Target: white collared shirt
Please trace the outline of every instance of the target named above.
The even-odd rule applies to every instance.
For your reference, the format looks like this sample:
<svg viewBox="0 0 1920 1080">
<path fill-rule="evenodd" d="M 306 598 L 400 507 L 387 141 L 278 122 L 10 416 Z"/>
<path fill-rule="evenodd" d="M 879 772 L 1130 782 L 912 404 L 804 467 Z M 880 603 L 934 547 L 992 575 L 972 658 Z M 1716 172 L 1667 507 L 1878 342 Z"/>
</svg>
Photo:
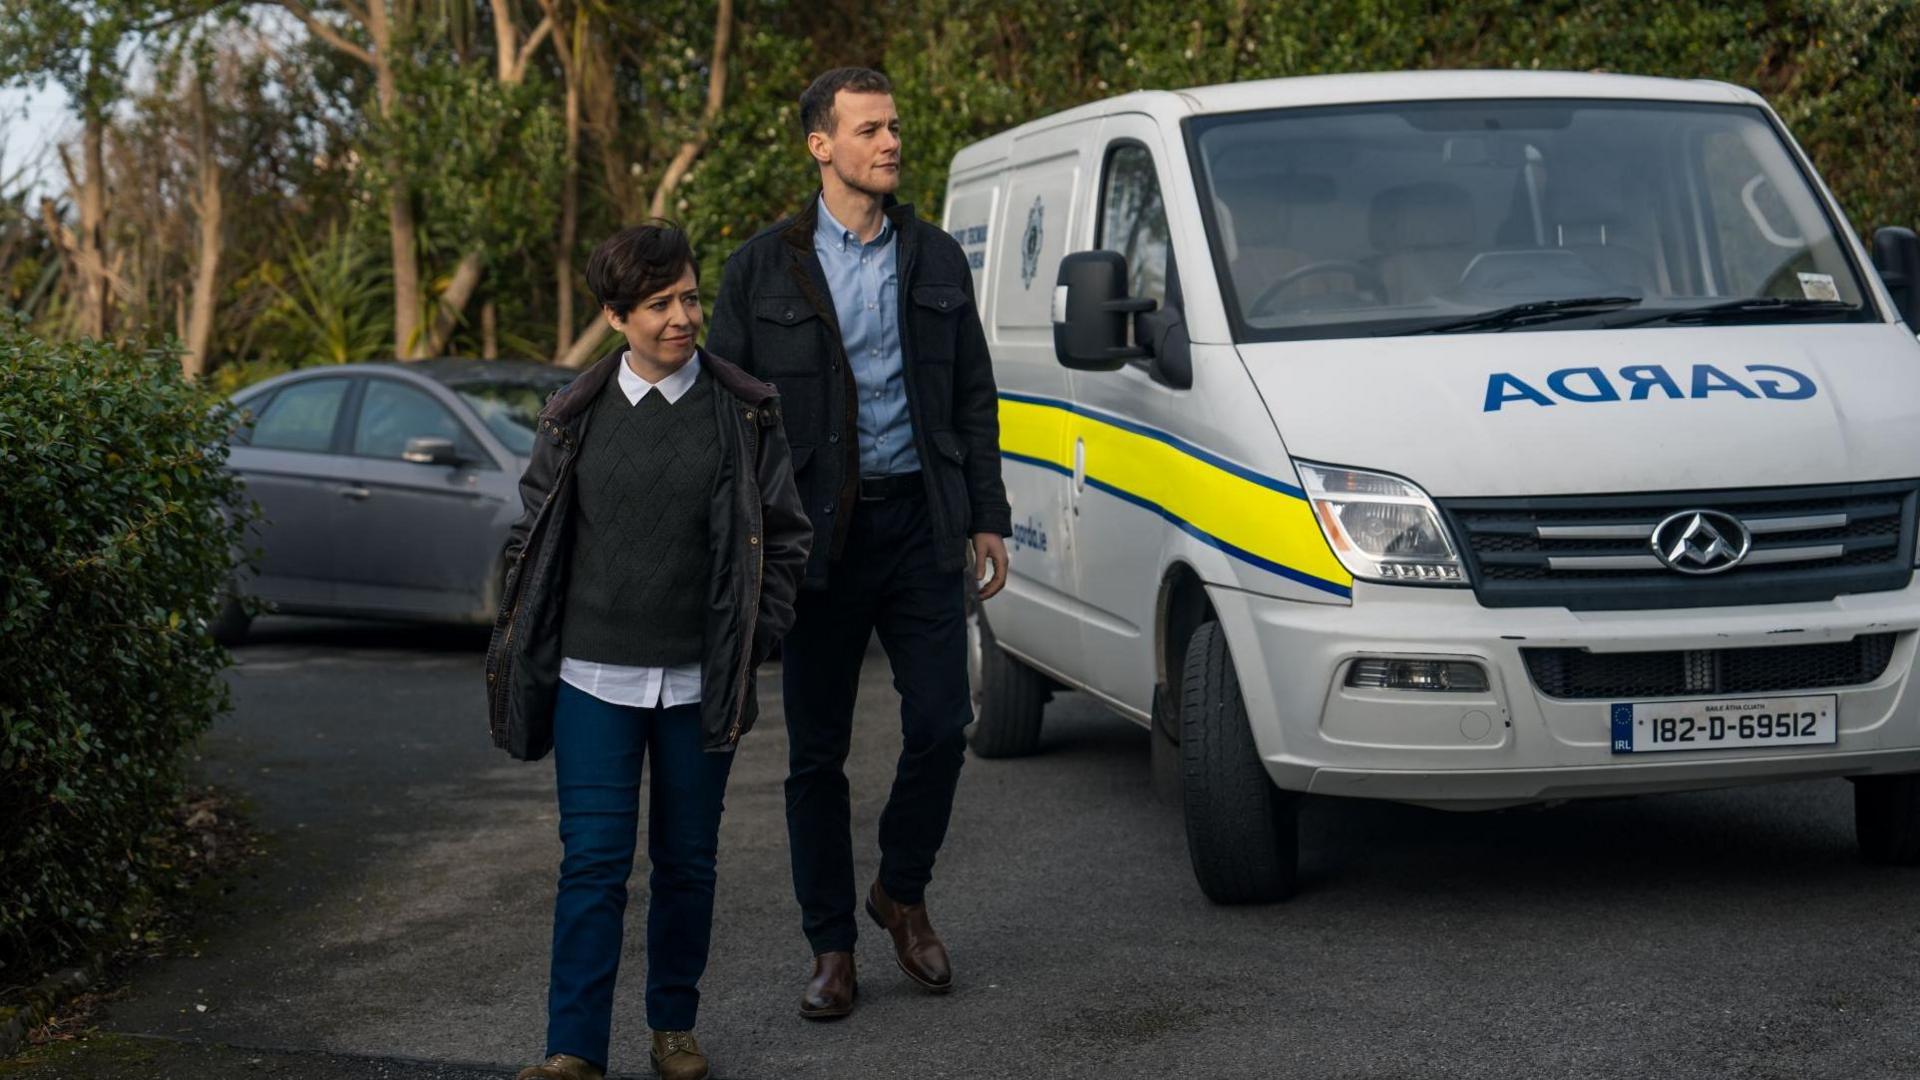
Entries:
<svg viewBox="0 0 1920 1080">
<path fill-rule="evenodd" d="M 649 667 L 609 664 L 563 657 L 559 676 L 563 681 L 608 703 L 630 707 L 669 708 L 701 701 L 701 662 L 696 662 L 669 667 Z M 623 354 L 616 380 L 621 391 L 636 407 L 648 392 L 657 391 L 674 404 L 691 388 L 700 373 L 701 359 L 697 349 L 694 356 L 678 370 L 658 383 L 649 383 L 632 369 L 629 353 Z"/>
</svg>

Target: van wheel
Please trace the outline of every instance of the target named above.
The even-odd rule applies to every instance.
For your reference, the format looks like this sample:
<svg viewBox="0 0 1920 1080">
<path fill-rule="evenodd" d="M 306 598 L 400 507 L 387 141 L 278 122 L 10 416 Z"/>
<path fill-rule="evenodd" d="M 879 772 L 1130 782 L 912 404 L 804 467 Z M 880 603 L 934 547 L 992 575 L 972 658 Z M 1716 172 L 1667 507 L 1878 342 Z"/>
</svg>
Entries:
<svg viewBox="0 0 1920 1080">
<path fill-rule="evenodd" d="M 230 591 L 223 591 L 221 609 L 209 626 L 210 635 L 215 642 L 229 648 L 243 643 L 249 630 L 252 617 L 239 597 Z"/>
<path fill-rule="evenodd" d="M 1224 633 L 1218 622 L 1205 622 L 1193 633 L 1184 658 L 1180 709 L 1182 781 L 1188 847 L 1194 874 L 1203 892 L 1216 903 L 1233 904 L 1277 901 L 1291 896 L 1297 884 L 1298 840 L 1298 797 L 1275 787 L 1259 758 Z"/>
<path fill-rule="evenodd" d="M 1870 863 L 1907 866 L 1920 865 L 1920 774 L 1854 777 L 1856 837 L 1862 857 Z"/>
<path fill-rule="evenodd" d="M 1044 705 L 1052 694 L 1048 678 L 999 649 L 981 606 L 969 585 L 967 603 L 967 626 L 969 671 L 974 717 L 968 740 L 975 754 L 986 759 L 1032 755 L 1038 747 Z"/>
</svg>

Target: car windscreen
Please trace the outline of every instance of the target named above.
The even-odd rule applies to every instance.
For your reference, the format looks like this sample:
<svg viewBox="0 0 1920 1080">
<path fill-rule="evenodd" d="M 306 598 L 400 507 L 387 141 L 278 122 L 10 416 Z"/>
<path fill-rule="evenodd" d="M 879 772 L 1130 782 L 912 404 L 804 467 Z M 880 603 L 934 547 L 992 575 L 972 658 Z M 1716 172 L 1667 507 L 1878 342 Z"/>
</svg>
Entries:
<svg viewBox="0 0 1920 1080">
<path fill-rule="evenodd" d="M 556 389 L 567 384 L 565 378 L 549 382 L 486 381 L 462 383 L 452 387 L 482 421 L 490 432 L 513 454 L 524 457 L 531 454 L 539 413 L 549 395 Z"/>
<path fill-rule="evenodd" d="M 1615 101 L 1542 100 L 1393 103 L 1201 116 L 1187 122 L 1203 212 L 1237 340 L 1260 341 L 1395 334 L 1447 328 L 1487 313 L 1542 303 L 1556 311 L 1521 321 L 1541 329 L 1657 324 L 1663 313 L 1713 311 L 1715 322 L 1765 321 L 1790 308 L 1796 318 L 1830 321 L 1872 318 L 1855 266 L 1803 171 L 1762 109 L 1745 106 Z M 1609 300 L 1586 309 L 1567 301 Z"/>
</svg>

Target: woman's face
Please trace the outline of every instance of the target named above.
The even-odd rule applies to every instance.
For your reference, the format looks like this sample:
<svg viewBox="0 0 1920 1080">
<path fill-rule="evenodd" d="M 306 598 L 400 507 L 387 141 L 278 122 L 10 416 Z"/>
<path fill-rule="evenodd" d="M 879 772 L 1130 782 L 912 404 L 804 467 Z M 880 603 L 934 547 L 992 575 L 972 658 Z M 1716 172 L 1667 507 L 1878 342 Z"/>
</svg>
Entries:
<svg viewBox="0 0 1920 1080">
<path fill-rule="evenodd" d="M 702 322 L 702 311 L 696 276 L 692 266 L 688 265 L 675 283 L 642 299 L 621 319 L 610 311 L 606 313 L 611 326 L 623 335 L 637 358 L 662 368 L 676 369 L 692 357 Z"/>
</svg>

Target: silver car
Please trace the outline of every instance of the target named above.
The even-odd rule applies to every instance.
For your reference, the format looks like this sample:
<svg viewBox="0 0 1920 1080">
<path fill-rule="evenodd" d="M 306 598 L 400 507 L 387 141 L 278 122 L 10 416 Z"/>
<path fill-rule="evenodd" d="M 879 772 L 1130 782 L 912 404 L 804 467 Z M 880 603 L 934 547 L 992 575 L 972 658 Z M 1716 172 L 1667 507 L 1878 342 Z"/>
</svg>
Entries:
<svg viewBox="0 0 1920 1080">
<path fill-rule="evenodd" d="M 237 582 L 213 633 L 228 644 L 243 638 L 250 618 L 239 597 L 252 597 L 278 612 L 485 624 L 491 621 L 503 577 L 503 546 L 508 529 L 521 511 L 517 485 L 531 450 L 537 413 L 549 395 L 578 373 L 542 365 L 508 361 L 434 360 L 405 363 L 366 363 L 303 369 L 249 386 L 233 397 L 250 420 L 234 434 L 229 464 L 263 512 L 252 543 L 262 552 L 256 568 Z"/>
</svg>

